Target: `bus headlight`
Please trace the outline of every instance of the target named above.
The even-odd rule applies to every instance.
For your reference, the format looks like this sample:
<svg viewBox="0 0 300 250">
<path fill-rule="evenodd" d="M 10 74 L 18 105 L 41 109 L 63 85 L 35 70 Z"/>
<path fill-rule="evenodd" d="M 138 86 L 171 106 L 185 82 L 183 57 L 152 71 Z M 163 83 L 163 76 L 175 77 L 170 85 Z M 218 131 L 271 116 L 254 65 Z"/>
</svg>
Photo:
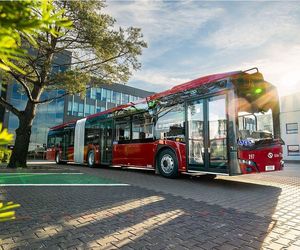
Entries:
<svg viewBox="0 0 300 250">
<path fill-rule="evenodd" d="M 256 165 L 256 163 L 250 160 L 247 160 L 239 159 L 239 163 L 248 165 L 253 166 L 255 167 Z"/>
<path fill-rule="evenodd" d="M 256 165 L 256 163 L 250 160 L 247 160 L 239 159 L 239 163 L 242 164 L 246 165 L 245 168 L 245 170 L 249 173 L 254 172 L 254 171 L 258 172 Z"/>
</svg>

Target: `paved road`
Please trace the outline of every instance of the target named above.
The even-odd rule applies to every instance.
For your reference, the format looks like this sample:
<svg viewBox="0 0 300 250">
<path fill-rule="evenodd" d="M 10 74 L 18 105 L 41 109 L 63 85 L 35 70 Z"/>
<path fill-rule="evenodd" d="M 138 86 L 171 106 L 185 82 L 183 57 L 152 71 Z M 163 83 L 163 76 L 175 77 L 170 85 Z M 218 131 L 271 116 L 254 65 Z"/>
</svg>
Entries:
<svg viewBox="0 0 300 250">
<path fill-rule="evenodd" d="M 300 249 L 300 164 L 289 164 L 284 171 L 280 172 L 234 177 L 219 177 L 214 180 L 207 180 L 201 177 L 192 177 L 185 176 L 175 180 L 166 179 L 156 175 L 152 172 L 142 171 L 122 170 L 114 168 L 100 168 L 92 169 L 75 165 L 57 166 L 65 171 L 76 172 L 82 172 L 103 178 L 113 179 L 119 183 L 127 183 L 131 186 L 115 187 L 0 187 L 0 193 L 4 194 L 8 199 L 19 203 L 23 206 L 18 211 L 18 220 L 13 222 L 0 224 L 0 236 L 2 249 L 11 249 L 15 248 L 26 249 L 59 249 L 84 249 L 88 248 L 101 249 L 258 249 Z"/>
</svg>

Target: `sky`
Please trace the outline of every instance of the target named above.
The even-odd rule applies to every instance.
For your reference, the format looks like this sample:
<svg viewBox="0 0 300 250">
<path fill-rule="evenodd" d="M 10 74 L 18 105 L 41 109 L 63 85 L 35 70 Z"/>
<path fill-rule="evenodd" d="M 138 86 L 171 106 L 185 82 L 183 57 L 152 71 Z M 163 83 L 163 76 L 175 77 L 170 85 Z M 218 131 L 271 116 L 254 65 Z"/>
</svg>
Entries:
<svg viewBox="0 0 300 250">
<path fill-rule="evenodd" d="M 241 70 L 258 67 L 265 79 L 278 87 L 279 93 L 282 96 L 295 92 L 300 84 L 300 2 L 268 2 L 257 1 L 243 2 L 233 1 L 229 2 L 225 1 L 148 1 L 144 0 L 130 1 L 119 1 L 107 0 L 105 11 L 117 20 L 117 25 L 124 27 L 132 26 L 141 28 L 144 38 L 148 45 L 139 58 L 142 65 L 141 69 L 133 73 L 128 85 L 150 91 L 160 92 L 178 84 L 210 74 Z"/>
</svg>

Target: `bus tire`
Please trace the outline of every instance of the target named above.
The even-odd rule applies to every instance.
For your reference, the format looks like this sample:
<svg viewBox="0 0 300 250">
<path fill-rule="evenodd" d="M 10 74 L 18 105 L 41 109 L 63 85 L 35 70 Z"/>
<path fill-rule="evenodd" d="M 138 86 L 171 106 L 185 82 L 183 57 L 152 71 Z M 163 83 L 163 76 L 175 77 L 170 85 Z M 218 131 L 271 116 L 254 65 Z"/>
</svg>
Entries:
<svg viewBox="0 0 300 250">
<path fill-rule="evenodd" d="M 60 156 L 59 152 L 56 152 L 55 159 L 56 164 L 61 164 Z"/>
<path fill-rule="evenodd" d="M 94 150 L 91 150 L 88 152 L 87 159 L 88 166 L 92 168 L 95 167 L 95 155 Z"/>
<path fill-rule="evenodd" d="M 170 149 L 164 149 L 159 153 L 157 161 L 157 167 L 161 175 L 168 178 L 174 178 L 178 177 L 178 160 L 176 154 Z"/>
</svg>

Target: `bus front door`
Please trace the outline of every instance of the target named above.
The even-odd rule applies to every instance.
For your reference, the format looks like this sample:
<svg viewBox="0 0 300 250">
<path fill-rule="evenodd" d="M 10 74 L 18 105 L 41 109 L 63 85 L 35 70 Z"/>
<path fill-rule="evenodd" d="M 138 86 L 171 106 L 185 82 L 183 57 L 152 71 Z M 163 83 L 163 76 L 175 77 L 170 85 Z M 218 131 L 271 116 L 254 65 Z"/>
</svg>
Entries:
<svg viewBox="0 0 300 250">
<path fill-rule="evenodd" d="M 187 114 L 188 134 L 187 138 L 188 166 L 188 170 L 192 172 L 197 171 L 221 173 L 228 173 L 228 163 L 227 130 L 226 99 L 226 95 L 220 95 L 207 98 L 195 100 L 187 104 Z"/>
<path fill-rule="evenodd" d="M 100 133 L 100 151 L 101 153 L 100 158 L 101 164 L 111 164 L 112 162 L 112 136 L 113 138 L 112 129 L 112 120 L 110 120 L 102 123 L 101 122 Z"/>
</svg>

